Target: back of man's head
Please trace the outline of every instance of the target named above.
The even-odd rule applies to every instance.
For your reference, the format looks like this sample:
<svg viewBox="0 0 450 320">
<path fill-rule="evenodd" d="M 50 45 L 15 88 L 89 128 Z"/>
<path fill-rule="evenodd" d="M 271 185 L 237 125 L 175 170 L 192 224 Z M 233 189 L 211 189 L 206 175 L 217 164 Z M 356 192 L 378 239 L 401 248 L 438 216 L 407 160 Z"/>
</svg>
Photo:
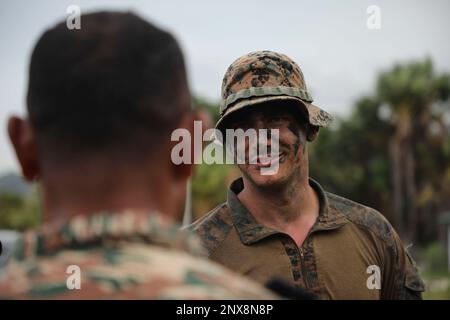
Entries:
<svg viewBox="0 0 450 320">
<path fill-rule="evenodd" d="M 100 12 L 81 16 L 81 30 L 69 30 L 63 21 L 43 34 L 33 51 L 30 65 L 27 104 L 30 119 L 36 138 L 41 160 L 51 159 L 53 163 L 70 163 L 71 159 L 79 160 L 93 156 L 120 157 L 138 159 L 152 153 L 161 145 L 161 141 L 168 144 L 171 131 L 189 107 L 190 99 L 182 53 L 173 36 L 130 13 Z"/>
</svg>

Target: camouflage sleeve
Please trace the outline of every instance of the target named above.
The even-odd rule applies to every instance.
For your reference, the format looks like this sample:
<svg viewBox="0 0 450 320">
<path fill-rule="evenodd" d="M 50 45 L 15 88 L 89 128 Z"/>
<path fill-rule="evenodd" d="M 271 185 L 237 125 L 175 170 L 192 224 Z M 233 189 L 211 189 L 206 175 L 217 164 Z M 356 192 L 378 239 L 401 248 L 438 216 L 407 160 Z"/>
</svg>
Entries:
<svg viewBox="0 0 450 320">
<path fill-rule="evenodd" d="M 425 290 L 425 285 L 419 274 L 419 272 L 415 262 L 407 250 L 403 245 L 399 237 L 393 228 L 391 234 L 392 245 L 386 253 L 387 255 L 387 259 L 384 281 L 385 285 L 383 285 L 382 296 L 383 299 L 416 300 L 422 300 L 422 294 Z"/>
<path fill-rule="evenodd" d="M 417 267 L 413 259 L 407 251 L 406 252 L 408 263 L 408 269 L 406 270 L 405 283 L 405 291 L 403 295 L 402 299 L 409 300 L 413 300 L 422 299 L 422 294 L 425 290 L 425 285 L 419 274 Z"/>
</svg>

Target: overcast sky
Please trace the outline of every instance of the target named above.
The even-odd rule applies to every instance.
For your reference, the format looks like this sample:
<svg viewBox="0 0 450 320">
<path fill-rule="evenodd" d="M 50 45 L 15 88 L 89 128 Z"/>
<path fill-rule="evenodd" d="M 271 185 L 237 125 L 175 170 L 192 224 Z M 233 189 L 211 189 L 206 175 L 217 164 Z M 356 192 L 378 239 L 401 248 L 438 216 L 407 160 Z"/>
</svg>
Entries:
<svg viewBox="0 0 450 320">
<path fill-rule="evenodd" d="M 450 45 L 449 41 L 450 19 L 450 1 L 443 0 L 419 1 L 367 1 L 363 0 L 345 1 L 281 1 L 229 1 L 111 1 L 49 0 L 41 1 L 1 0 L 0 8 L 0 175 L 5 172 L 18 170 L 5 130 L 6 120 L 10 114 L 25 114 L 24 100 L 27 81 L 27 70 L 30 52 L 41 33 L 56 22 L 66 17 L 66 8 L 72 4 L 78 5 L 83 13 L 99 9 L 132 10 L 145 18 L 174 33 L 184 49 L 187 62 L 191 86 L 194 93 L 212 101 L 219 100 L 222 76 L 229 64 L 238 57 L 251 51 L 266 49 L 285 53 L 295 60 L 301 67 L 316 104 L 336 115 L 346 115 L 357 98 L 372 91 L 378 73 L 398 62 L 431 57 L 439 71 L 450 71 Z M 377 5 L 381 10 L 381 30 L 369 30 L 365 24 L 369 16 L 366 12 L 369 5 Z"/>
</svg>

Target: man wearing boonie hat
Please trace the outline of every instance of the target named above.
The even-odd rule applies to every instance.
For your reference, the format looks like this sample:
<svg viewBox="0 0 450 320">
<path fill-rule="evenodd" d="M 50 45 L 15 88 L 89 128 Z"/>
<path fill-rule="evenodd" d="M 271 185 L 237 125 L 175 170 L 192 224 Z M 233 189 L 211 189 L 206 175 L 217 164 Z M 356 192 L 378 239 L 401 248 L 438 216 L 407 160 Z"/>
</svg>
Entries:
<svg viewBox="0 0 450 320">
<path fill-rule="evenodd" d="M 267 158 L 238 165 L 243 176 L 231 184 L 226 202 L 220 205 L 190 226 L 201 238 L 210 258 L 232 269 L 263 283 L 274 277 L 283 278 L 300 287 L 309 290 L 323 299 L 420 299 L 424 286 L 413 261 L 401 242 L 400 238 L 384 216 L 375 210 L 323 190 L 319 183 L 309 177 L 307 142 L 314 141 L 320 128 L 328 125 L 333 119 L 328 113 L 312 103 L 313 99 L 307 88 L 303 74 L 299 66 L 286 55 L 268 51 L 259 51 L 242 56 L 230 65 L 224 76 L 222 88 L 221 116 L 215 127 L 223 132 L 227 129 L 279 129 L 279 153 L 274 161 L 280 164 L 275 174 L 267 175 L 261 174 L 262 169 L 269 165 Z M 244 141 L 246 153 L 251 147 Z"/>
</svg>

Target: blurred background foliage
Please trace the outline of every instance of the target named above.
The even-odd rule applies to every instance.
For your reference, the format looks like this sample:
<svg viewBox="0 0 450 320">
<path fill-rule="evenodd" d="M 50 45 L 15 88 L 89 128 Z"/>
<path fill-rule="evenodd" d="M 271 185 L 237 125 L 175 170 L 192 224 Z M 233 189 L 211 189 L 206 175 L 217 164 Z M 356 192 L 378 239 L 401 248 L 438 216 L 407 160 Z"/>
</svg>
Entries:
<svg viewBox="0 0 450 320">
<path fill-rule="evenodd" d="M 448 274 L 446 240 L 446 225 L 441 221 L 450 221 L 450 74 L 437 72 L 429 58 L 419 61 L 400 63 L 380 73 L 372 93 L 357 100 L 348 116 L 336 118 L 331 127 L 321 130 L 317 139 L 309 145 L 310 159 L 310 175 L 322 184 L 326 190 L 372 207 L 383 213 L 394 226 L 406 244 L 413 244 L 412 250 L 421 267 L 430 289 L 425 298 L 450 298 L 450 278 Z M 194 220 L 225 201 L 228 186 L 240 173 L 233 165 L 202 165 L 197 166 L 192 181 L 192 208 Z M 36 190 L 26 197 L 12 194 L 0 194 L 0 229 L 16 229 L 21 230 L 38 225 L 40 220 Z M 192 105 L 208 119 L 211 127 L 219 118 L 218 105 L 195 97 Z"/>
<path fill-rule="evenodd" d="M 29 196 L 7 193 L 0 193 L 0 229 L 9 229 L 21 231 L 38 226 L 41 220 L 41 212 L 38 197 L 36 191 L 32 191 L 34 192 Z"/>
</svg>

